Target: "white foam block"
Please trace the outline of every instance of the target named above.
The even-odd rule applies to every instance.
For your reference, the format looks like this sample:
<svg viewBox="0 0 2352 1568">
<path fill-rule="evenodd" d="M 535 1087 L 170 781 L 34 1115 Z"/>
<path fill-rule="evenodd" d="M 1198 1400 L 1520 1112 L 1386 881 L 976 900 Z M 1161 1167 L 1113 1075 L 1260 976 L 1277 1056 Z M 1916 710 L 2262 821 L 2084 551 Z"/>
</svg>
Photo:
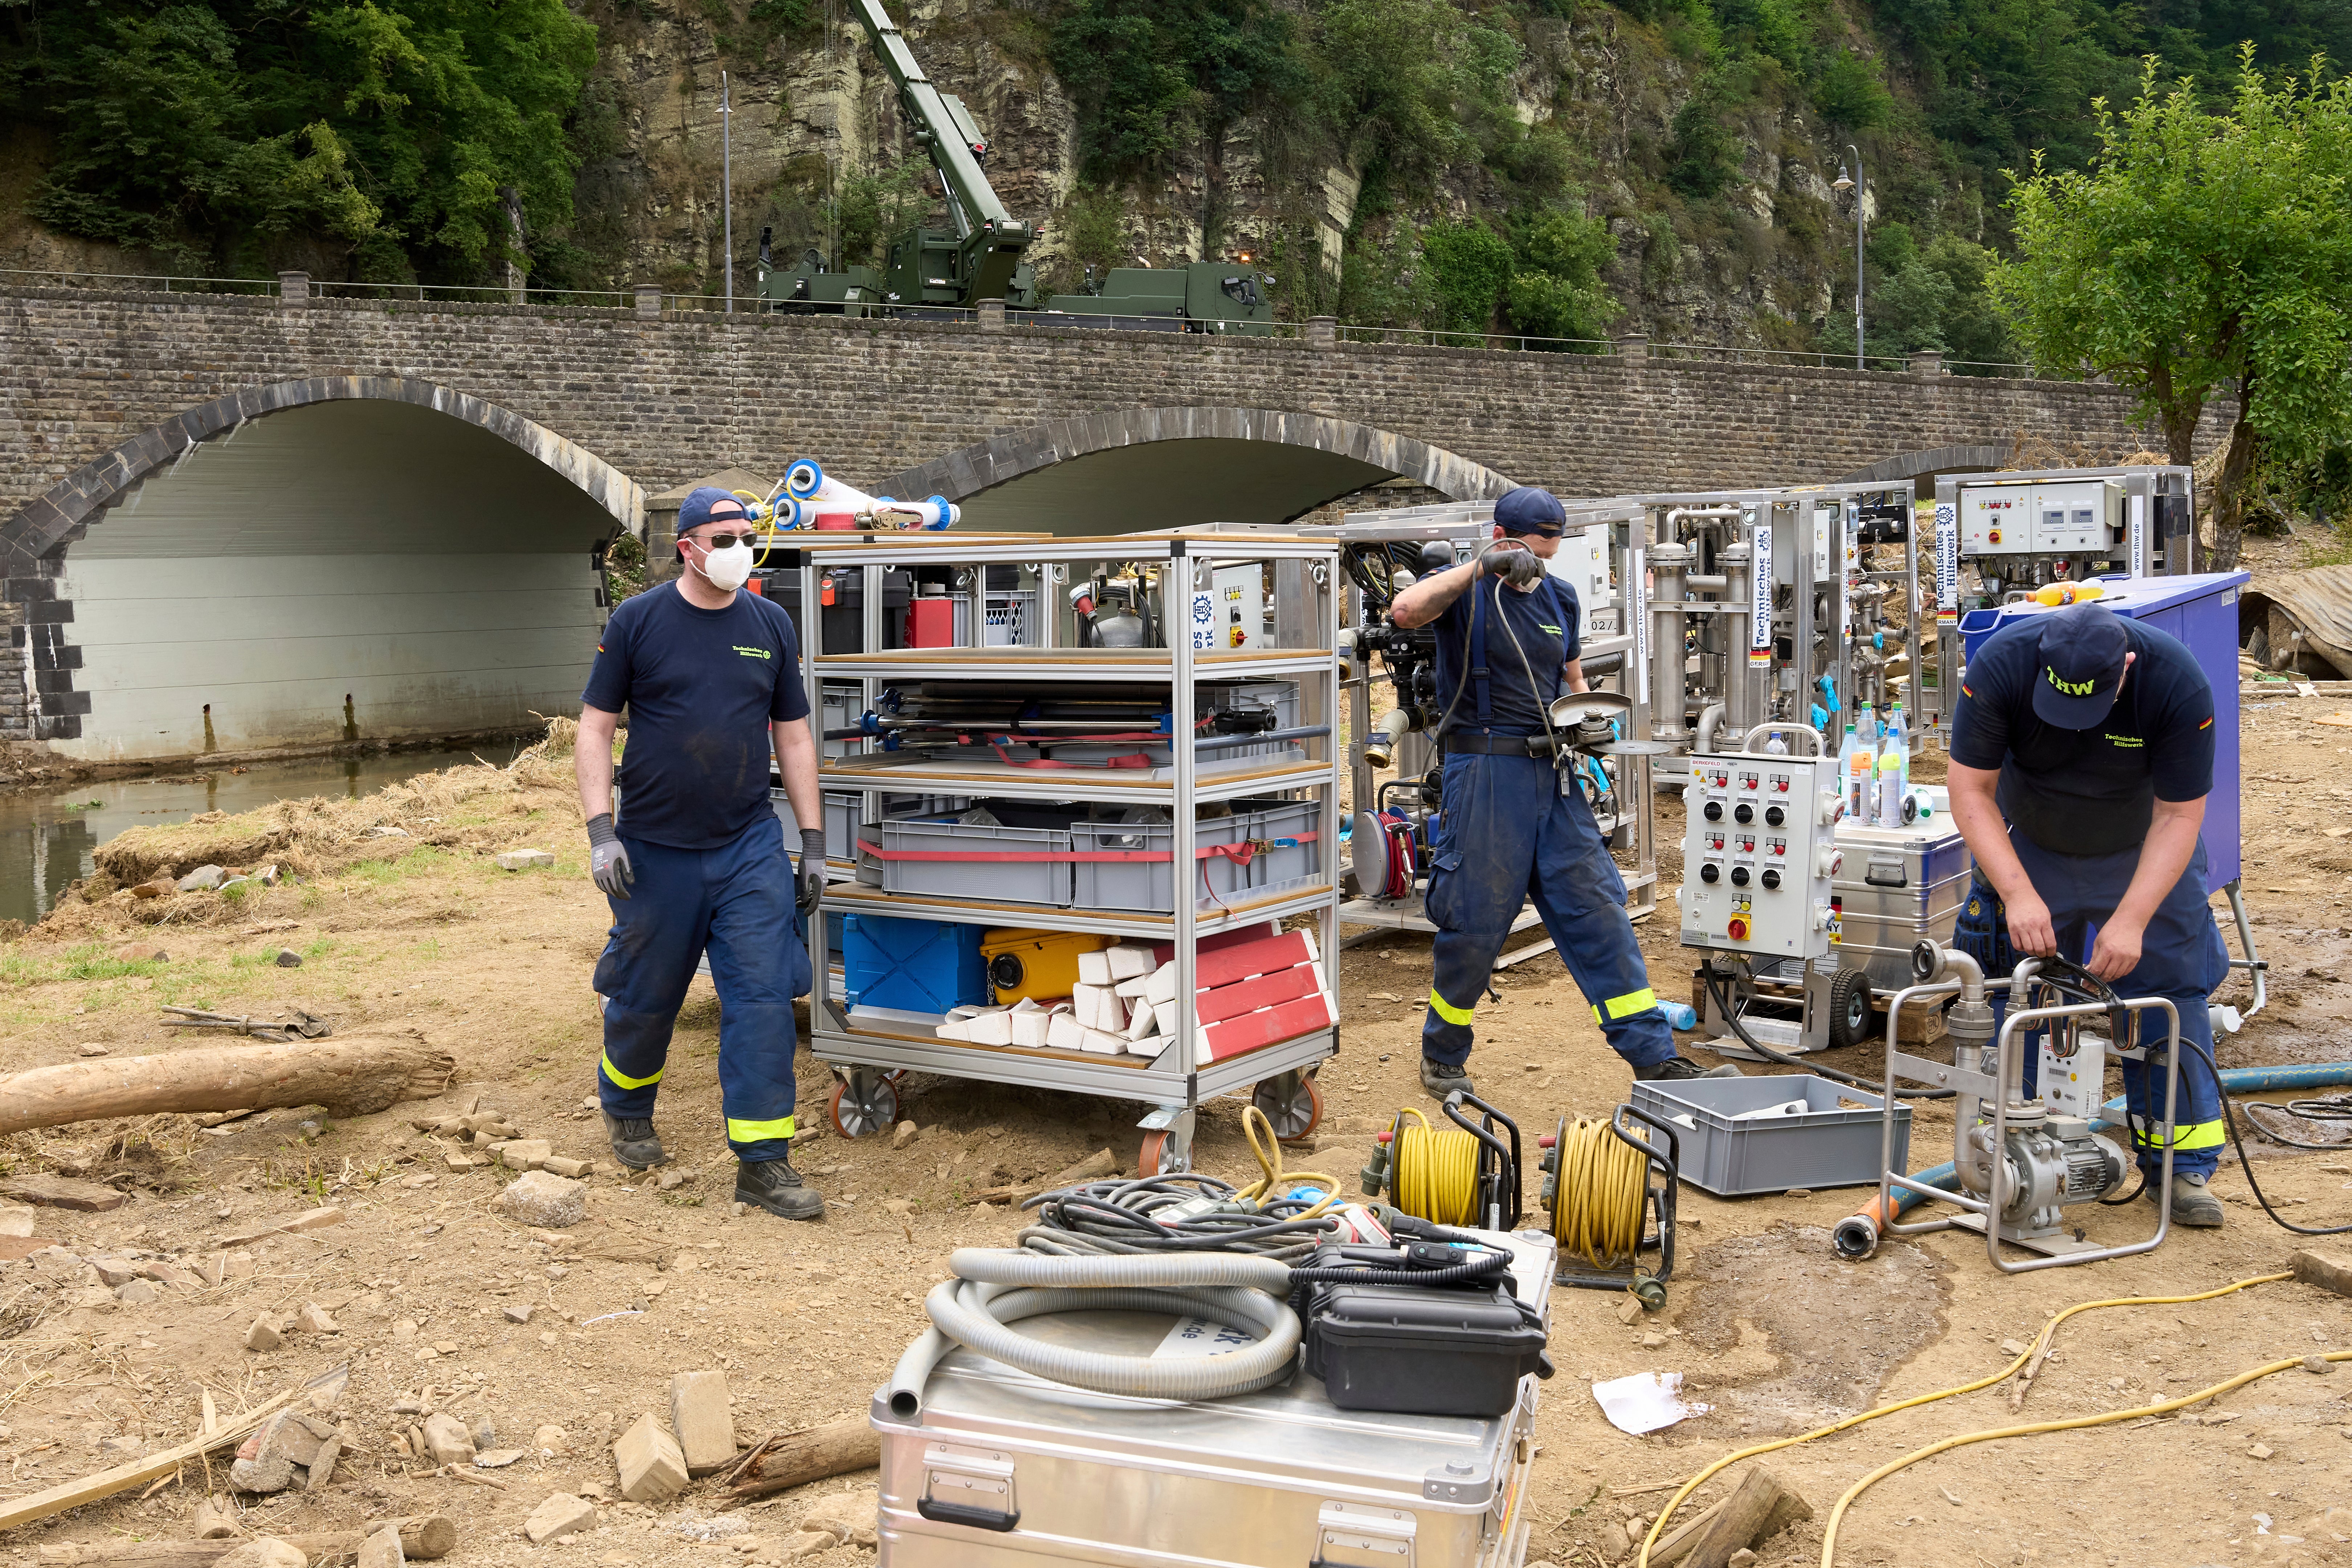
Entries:
<svg viewBox="0 0 2352 1568">
<path fill-rule="evenodd" d="M 1141 1040 L 1129 1040 L 1126 1048 L 1129 1054 L 1147 1058 L 1156 1058 L 1170 1043 L 1156 1032 Z"/>
<path fill-rule="evenodd" d="M 1009 1011 L 992 1011 L 977 1016 L 970 1021 L 970 1039 L 976 1044 L 999 1046 L 1011 1045 L 1013 1037 L 1013 1021 Z"/>
<path fill-rule="evenodd" d="M 1127 1042 L 1122 1033 L 1097 1029 L 1086 1029 L 1081 1048 L 1092 1054 L 1118 1055 L 1125 1053 Z"/>
<path fill-rule="evenodd" d="M 1173 1037 L 1177 1032 L 1177 1005 L 1174 999 L 1171 998 L 1154 1003 L 1153 1009 L 1158 1031 L 1160 1035 Z"/>
<path fill-rule="evenodd" d="M 1082 983 L 1075 988 L 1072 1004 L 1081 1025 L 1087 1027 L 1109 1031 L 1123 1031 L 1128 1022 L 1125 1004 L 1108 985 L 1095 985 Z"/>
<path fill-rule="evenodd" d="M 1112 984 L 1113 979 L 1108 954 L 1101 950 L 1077 953 L 1078 975 L 1080 985 L 1107 986 Z"/>
<path fill-rule="evenodd" d="M 1082 1049 L 1086 1031 L 1072 1011 L 1056 1010 L 1051 1015 L 1046 1043 L 1050 1047 L 1063 1049 Z"/>
<path fill-rule="evenodd" d="M 1156 1036 L 1159 1032 L 1155 1011 L 1149 1006 L 1139 1005 L 1135 1008 L 1124 1032 L 1126 1038 L 1131 1042 Z"/>
<path fill-rule="evenodd" d="M 940 1024 L 936 1030 L 937 1037 L 943 1039 L 964 1042 L 971 1042 L 971 1018 L 950 1018 Z"/>
<path fill-rule="evenodd" d="M 1143 1002 L 1150 982 L 1149 975 L 1127 978 L 1117 983 L 1113 988 L 1115 994 L 1132 1005 Z"/>
<path fill-rule="evenodd" d="M 1149 984 L 1145 993 L 1146 998 L 1155 1005 L 1171 1002 L 1175 998 L 1178 975 L 1175 963 L 1171 961 L 1161 965 L 1149 976 Z"/>
<path fill-rule="evenodd" d="M 1025 1047 L 1043 1047 L 1047 1045 L 1052 1021 L 1057 1013 L 1042 1009 L 1023 1010 L 1016 1008 L 1011 1016 L 1011 1045 Z"/>
<path fill-rule="evenodd" d="M 1148 945 L 1122 942 L 1106 951 L 1110 973 L 1114 982 L 1148 976 L 1156 966 L 1152 949 Z"/>
</svg>

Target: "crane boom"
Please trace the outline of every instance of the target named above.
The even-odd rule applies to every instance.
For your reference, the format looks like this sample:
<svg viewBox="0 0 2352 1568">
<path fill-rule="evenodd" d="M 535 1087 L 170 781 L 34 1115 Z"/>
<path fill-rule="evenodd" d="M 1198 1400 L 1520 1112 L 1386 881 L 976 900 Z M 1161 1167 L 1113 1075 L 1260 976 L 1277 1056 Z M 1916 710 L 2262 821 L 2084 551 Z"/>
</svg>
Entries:
<svg viewBox="0 0 2352 1568">
<path fill-rule="evenodd" d="M 1010 217 L 980 164 L 986 142 L 959 100 L 940 91 L 929 79 L 879 0 L 855 0 L 855 6 L 877 57 L 898 88 L 900 101 L 945 186 L 961 265 L 959 269 L 966 300 L 1004 297 L 1033 235 L 1030 226 Z"/>
</svg>

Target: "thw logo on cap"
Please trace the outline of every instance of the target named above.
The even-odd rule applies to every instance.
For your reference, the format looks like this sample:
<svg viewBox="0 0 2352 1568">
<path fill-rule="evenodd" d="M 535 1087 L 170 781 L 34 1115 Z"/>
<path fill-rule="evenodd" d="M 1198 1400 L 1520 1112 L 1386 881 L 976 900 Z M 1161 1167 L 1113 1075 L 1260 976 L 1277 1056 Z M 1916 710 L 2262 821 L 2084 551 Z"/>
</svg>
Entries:
<svg viewBox="0 0 2352 1568">
<path fill-rule="evenodd" d="M 2064 696 L 2078 698 L 2086 697 L 2092 694 L 2097 684 L 2095 679 L 2070 681 L 2061 678 L 2054 668 L 2045 667 L 2045 675 L 2050 684 Z"/>
</svg>

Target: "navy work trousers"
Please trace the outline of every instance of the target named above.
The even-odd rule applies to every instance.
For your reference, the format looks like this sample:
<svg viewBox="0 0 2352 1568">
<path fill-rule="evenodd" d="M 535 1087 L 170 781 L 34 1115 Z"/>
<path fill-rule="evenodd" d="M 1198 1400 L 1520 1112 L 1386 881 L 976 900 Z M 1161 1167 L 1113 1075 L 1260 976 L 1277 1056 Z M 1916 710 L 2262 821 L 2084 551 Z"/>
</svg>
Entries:
<svg viewBox="0 0 2352 1568">
<path fill-rule="evenodd" d="M 1433 940 L 1433 983 L 1424 1023 L 1423 1050 L 1427 1058 L 1460 1065 L 1471 1053 L 1475 1006 L 1489 984 L 1493 963 L 1526 900 L 1531 897 L 1561 958 L 1587 999 L 1611 1047 L 1638 1069 L 1675 1056 L 1673 1034 L 1660 1011 L 1624 905 L 1626 889 L 1581 792 L 1561 795 L 1554 764 L 1538 757 L 1456 753 L 1445 760 L 1425 909 L 1439 929 Z"/>
<path fill-rule="evenodd" d="M 2209 1068 L 2214 1051 L 2208 999 L 2228 973 L 2228 956 L 2207 902 L 2205 854 L 2201 844 L 2145 930 L 2140 963 L 2111 985 L 2125 999 L 2158 995 L 2171 1000 L 2178 1009 L 2182 1044 L 2173 1147 L 2175 1173 L 2210 1173 L 2217 1168 L 2226 1136 L 2219 1091 Z M 2126 892 L 2140 858 L 2137 847 L 2108 855 L 2080 857 L 2054 854 L 2013 829 L 2010 840 L 2036 892 L 2049 908 L 2060 954 L 2086 963 L 2099 924 L 2111 915 Z M 2152 1174 L 2161 1167 L 2161 1140 L 2154 1131 L 2164 1111 L 2162 1068 L 2127 1060 L 2120 1063 L 2137 1163 Z M 2035 1093 L 2040 1042 L 2038 1030 L 2022 1040 L 2025 1092 Z M 2164 1025 L 2161 1013 L 2138 1014 L 2141 1042 L 2161 1045 Z M 1996 1016 L 2006 1016 L 2007 993 L 1995 993 Z"/>
<path fill-rule="evenodd" d="M 609 900 L 615 921 L 595 971 L 594 987 L 604 997 L 604 1052 L 597 1075 L 604 1111 L 618 1119 L 651 1117 L 678 1010 L 706 951 L 720 1006 L 719 1072 L 729 1145 L 746 1163 L 783 1157 L 793 1134 L 795 1024 L 792 1001 L 809 988 L 809 958 L 794 926 L 794 879 L 777 817 L 766 813 L 730 844 L 706 850 L 684 850 L 622 837 L 635 876 L 629 900 Z"/>
</svg>

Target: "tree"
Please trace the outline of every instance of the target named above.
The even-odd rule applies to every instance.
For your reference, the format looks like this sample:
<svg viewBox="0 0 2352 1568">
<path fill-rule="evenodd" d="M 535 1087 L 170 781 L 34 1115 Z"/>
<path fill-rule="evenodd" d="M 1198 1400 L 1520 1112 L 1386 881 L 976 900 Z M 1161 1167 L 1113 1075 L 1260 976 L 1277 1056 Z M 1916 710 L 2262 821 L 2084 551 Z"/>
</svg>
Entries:
<svg viewBox="0 0 2352 1568">
<path fill-rule="evenodd" d="M 2190 462 L 2198 423 L 2213 394 L 2233 395 L 2235 408 L 2224 459 L 2211 494 L 2212 565 L 2227 569 L 2239 556 L 2244 494 L 2259 457 L 2292 461 L 2316 456 L 2352 423 L 2352 83 L 2323 80 L 2318 60 L 2308 75 L 2265 81 L 2247 45 L 2227 108 L 2209 111 L 2188 78 L 2161 91 L 2151 58 L 2134 102 L 2117 113 L 2095 100 L 2099 148 L 2084 172 L 2049 171 L 2039 161 L 2011 193 L 2020 257 L 1992 270 L 1994 295 L 2038 366 L 2056 374 L 2100 374 L 2135 393 L 2176 463 Z"/>
<path fill-rule="evenodd" d="M 1615 257 L 1615 242 L 1603 221 L 1577 213 L 1555 209 L 1518 216 L 1510 226 L 1515 264 L 1507 296 L 1507 311 L 1514 325 L 1531 337 L 1598 340 L 1619 310 L 1614 297 L 1600 279 L 1600 270 Z"/>
<path fill-rule="evenodd" d="M 1436 223 L 1422 231 L 1421 240 L 1439 304 L 1442 328 L 1453 332 L 1484 333 L 1490 329 L 1496 310 L 1512 279 L 1514 258 L 1508 243 L 1484 223 L 1474 219 L 1466 223 Z"/>
</svg>

